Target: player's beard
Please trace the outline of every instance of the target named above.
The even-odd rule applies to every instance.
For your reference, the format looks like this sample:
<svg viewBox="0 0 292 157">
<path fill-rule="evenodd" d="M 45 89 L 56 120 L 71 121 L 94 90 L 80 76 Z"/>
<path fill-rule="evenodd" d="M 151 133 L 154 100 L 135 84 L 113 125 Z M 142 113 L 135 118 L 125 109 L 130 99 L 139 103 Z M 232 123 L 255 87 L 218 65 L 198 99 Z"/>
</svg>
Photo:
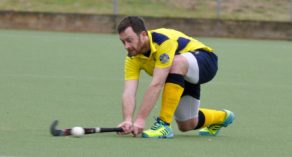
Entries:
<svg viewBox="0 0 292 157">
<path fill-rule="evenodd" d="M 132 51 L 128 51 L 128 56 L 131 57 L 135 56 L 141 53 L 143 53 L 142 51 L 143 47 L 143 44 L 140 37 L 139 36 L 138 42 L 136 47 L 135 48 L 134 47 Z"/>
</svg>

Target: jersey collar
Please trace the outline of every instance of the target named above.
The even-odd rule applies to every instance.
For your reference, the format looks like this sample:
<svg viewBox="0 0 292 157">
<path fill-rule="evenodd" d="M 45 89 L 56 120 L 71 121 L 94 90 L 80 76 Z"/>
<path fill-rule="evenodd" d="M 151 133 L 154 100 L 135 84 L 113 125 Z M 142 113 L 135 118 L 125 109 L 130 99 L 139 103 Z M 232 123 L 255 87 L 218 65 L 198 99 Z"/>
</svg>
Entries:
<svg viewBox="0 0 292 157">
<path fill-rule="evenodd" d="M 150 49 L 151 53 L 152 54 L 156 52 L 156 49 L 154 45 L 152 37 L 152 33 L 149 31 L 147 31 L 150 45 Z M 151 55 L 150 54 L 150 56 L 151 56 Z"/>
<path fill-rule="evenodd" d="M 146 55 L 141 55 L 142 58 L 150 58 L 153 54 L 154 53 L 156 52 L 156 49 L 153 43 L 152 36 L 151 32 L 149 31 L 147 31 L 148 36 L 149 40 L 150 49 L 149 53 L 148 51 Z"/>
</svg>

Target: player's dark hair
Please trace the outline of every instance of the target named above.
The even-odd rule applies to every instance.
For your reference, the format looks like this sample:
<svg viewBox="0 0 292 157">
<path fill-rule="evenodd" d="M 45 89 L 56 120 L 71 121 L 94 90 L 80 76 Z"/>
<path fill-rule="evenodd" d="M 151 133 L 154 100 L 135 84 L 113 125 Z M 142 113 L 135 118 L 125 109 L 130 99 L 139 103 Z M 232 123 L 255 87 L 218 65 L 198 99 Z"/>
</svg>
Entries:
<svg viewBox="0 0 292 157">
<path fill-rule="evenodd" d="M 137 34 L 139 34 L 144 31 L 147 31 L 144 21 L 141 17 L 135 16 L 128 16 L 123 19 L 122 19 L 117 28 L 119 34 L 120 33 L 124 31 L 129 27 L 132 27 L 133 31 Z"/>
</svg>

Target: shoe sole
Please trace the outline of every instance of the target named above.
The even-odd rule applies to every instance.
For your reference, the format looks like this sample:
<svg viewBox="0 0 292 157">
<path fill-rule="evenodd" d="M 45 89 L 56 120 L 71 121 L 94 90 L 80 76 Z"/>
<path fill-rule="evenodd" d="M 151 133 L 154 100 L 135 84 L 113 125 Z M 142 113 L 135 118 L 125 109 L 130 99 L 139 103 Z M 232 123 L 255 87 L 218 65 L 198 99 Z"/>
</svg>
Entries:
<svg viewBox="0 0 292 157">
<path fill-rule="evenodd" d="M 211 134 L 208 132 L 199 132 L 199 136 L 217 136 L 220 132 L 222 130 L 220 130 L 215 133 L 217 134 Z"/>
<path fill-rule="evenodd" d="M 174 136 L 173 132 L 172 134 L 165 136 L 151 137 L 150 137 L 146 134 L 142 134 L 142 138 L 150 138 L 163 139 L 170 139 L 174 137 Z"/>
</svg>

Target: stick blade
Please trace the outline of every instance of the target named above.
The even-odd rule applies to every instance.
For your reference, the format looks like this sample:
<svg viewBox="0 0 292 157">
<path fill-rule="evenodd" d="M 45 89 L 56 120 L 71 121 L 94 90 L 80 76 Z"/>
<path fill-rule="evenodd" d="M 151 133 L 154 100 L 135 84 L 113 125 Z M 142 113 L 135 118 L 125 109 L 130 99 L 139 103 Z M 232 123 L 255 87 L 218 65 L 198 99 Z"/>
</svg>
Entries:
<svg viewBox="0 0 292 157">
<path fill-rule="evenodd" d="M 64 131 L 60 130 L 57 129 L 58 121 L 59 120 L 55 120 L 55 122 L 54 120 L 50 127 L 50 132 L 52 136 L 64 136 Z"/>
</svg>

